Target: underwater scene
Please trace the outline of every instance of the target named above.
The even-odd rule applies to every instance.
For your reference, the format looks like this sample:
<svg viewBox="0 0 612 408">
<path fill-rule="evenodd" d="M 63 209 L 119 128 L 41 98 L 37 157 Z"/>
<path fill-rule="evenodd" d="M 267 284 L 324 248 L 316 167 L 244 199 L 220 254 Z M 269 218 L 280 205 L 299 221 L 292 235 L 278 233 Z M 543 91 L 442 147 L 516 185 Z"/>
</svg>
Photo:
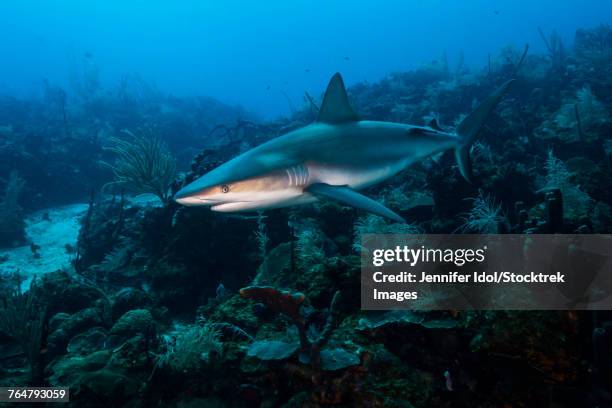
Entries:
<svg viewBox="0 0 612 408">
<path fill-rule="evenodd" d="M 565 310 L 477 308 L 365 310 L 362 298 L 363 234 L 519 234 L 571 234 L 604 237 L 612 232 L 612 5 L 609 1 L 336 1 L 261 2 L 8 0 L 0 3 L 0 384 L 0 406 L 151 407 L 612 407 L 612 311 L 569 307 Z"/>
</svg>

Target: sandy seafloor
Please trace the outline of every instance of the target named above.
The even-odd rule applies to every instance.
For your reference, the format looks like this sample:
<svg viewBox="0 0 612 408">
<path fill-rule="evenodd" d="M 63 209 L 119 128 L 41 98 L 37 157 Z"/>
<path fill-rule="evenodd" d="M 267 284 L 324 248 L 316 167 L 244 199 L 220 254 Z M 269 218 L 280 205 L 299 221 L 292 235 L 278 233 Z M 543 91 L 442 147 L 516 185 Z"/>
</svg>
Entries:
<svg viewBox="0 0 612 408">
<path fill-rule="evenodd" d="M 9 274 L 16 273 L 23 279 L 22 290 L 27 289 L 34 276 L 63 269 L 72 270 L 72 261 L 76 254 L 77 241 L 80 227 L 80 221 L 87 211 L 89 205 L 85 203 L 76 203 L 68 205 L 40 210 L 29 214 L 26 218 L 26 232 L 28 244 L 14 248 L 0 248 L 0 272 Z M 136 205 L 140 206 L 159 205 L 155 198 L 151 196 L 140 196 L 129 200 L 127 205 Z M 30 242 L 40 247 L 37 252 L 40 256 L 34 256 Z M 1 261 L 6 257 L 6 261 Z"/>
<path fill-rule="evenodd" d="M 71 261 L 75 255 L 75 251 L 80 225 L 80 220 L 87 210 L 88 204 L 79 203 L 37 211 L 27 216 L 26 221 L 26 232 L 28 241 L 40 247 L 36 252 L 41 256 L 35 257 L 30 244 L 12 249 L 0 249 L 0 258 L 9 257 L 6 261 L 0 263 L 0 270 L 5 273 L 17 273 L 25 280 L 23 284 L 26 288 L 33 276 L 62 269 L 71 268 Z"/>
</svg>

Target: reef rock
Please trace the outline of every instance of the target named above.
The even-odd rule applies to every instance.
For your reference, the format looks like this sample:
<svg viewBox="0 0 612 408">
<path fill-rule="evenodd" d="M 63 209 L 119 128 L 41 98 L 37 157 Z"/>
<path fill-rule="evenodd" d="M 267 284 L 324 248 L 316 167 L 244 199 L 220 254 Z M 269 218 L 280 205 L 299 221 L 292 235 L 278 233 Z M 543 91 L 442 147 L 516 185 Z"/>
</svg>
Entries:
<svg viewBox="0 0 612 408">
<path fill-rule="evenodd" d="M 111 329 L 110 334 L 129 337 L 138 334 L 147 332 L 155 328 L 155 323 L 153 317 L 149 311 L 145 309 L 135 309 L 127 312 L 121 316 Z"/>
<path fill-rule="evenodd" d="M 67 349 L 68 353 L 75 354 L 81 354 L 83 355 L 90 354 L 94 352 L 106 349 L 108 345 L 108 334 L 105 329 L 98 327 L 94 327 L 85 332 L 73 337 L 68 344 Z"/>
<path fill-rule="evenodd" d="M 264 340 L 262 341 L 257 341 L 251 344 L 247 352 L 248 356 L 257 358 L 264 361 L 277 360 L 284 360 L 292 356 L 299 348 L 299 343 L 295 342 L 290 342 L 271 340 Z"/>
<path fill-rule="evenodd" d="M 112 298 L 111 312 L 113 319 L 117 319 L 125 313 L 133 309 L 144 309 L 152 305 L 152 300 L 144 291 L 133 288 L 125 288 L 116 293 Z"/>
</svg>

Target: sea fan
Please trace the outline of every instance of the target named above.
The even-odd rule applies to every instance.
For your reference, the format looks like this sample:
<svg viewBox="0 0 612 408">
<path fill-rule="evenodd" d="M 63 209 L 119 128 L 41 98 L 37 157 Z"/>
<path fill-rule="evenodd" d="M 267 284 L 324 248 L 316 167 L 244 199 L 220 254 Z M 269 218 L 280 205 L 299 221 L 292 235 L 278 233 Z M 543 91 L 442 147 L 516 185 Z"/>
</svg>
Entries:
<svg viewBox="0 0 612 408">
<path fill-rule="evenodd" d="M 117 270 L 123 267 L 128 263 L 130 259 L 131 253 L 134 249 L 129 243 L 122 242 L 106 255 L 100 264 L 100 269 L 101 269 L 107 272 L 112 272 Z"/>
<path fill-rule="evenodd" d="M 115 176 L 115 181 L 107 184 L 103 187 L 118 186 L 136 194 L 155 194 L 165 205 L 169 200 L 171 195 L 169 189 L 176 175 L 176 162 L 159 136 L 150 129 L 142 129 L 135 134 L 124 129 L 124 133 L 132 137 L 131 141 L 115 138 L 110 139 L 116 145 L 106 149 L 117 154 L 117 159 L 114 165 L 103 163 L 111 168 Z"/>
<path fill-rule="evenodd" d="M 563 140 L 593 140 L 598 139 L 599 129 L 608 122 L 610 118 L 604 106 L 595 96 L 591 91 L 590 87 L 586 86 L 577 91 L 574 98 L 566 98 L 560 108 L 550 120 L 545 121 L 537 130 L 538 135 L 544 138 L 557 137 Z"/>
</svg>

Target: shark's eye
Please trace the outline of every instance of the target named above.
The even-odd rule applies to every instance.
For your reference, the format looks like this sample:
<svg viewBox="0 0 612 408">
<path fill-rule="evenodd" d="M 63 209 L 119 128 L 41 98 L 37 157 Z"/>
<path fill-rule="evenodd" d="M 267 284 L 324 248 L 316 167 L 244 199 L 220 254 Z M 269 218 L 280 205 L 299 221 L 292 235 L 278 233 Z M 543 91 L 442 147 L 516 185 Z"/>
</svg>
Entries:
<svg viewBox="0 0 612 408">
<path fill-rule="evenodd" d="M 222 193 L 227 193 L 231 190 L 230 189 L 229 185 L 223 184 L 225 185 L 221 185 L 221 189 Z"/>
</svg>

